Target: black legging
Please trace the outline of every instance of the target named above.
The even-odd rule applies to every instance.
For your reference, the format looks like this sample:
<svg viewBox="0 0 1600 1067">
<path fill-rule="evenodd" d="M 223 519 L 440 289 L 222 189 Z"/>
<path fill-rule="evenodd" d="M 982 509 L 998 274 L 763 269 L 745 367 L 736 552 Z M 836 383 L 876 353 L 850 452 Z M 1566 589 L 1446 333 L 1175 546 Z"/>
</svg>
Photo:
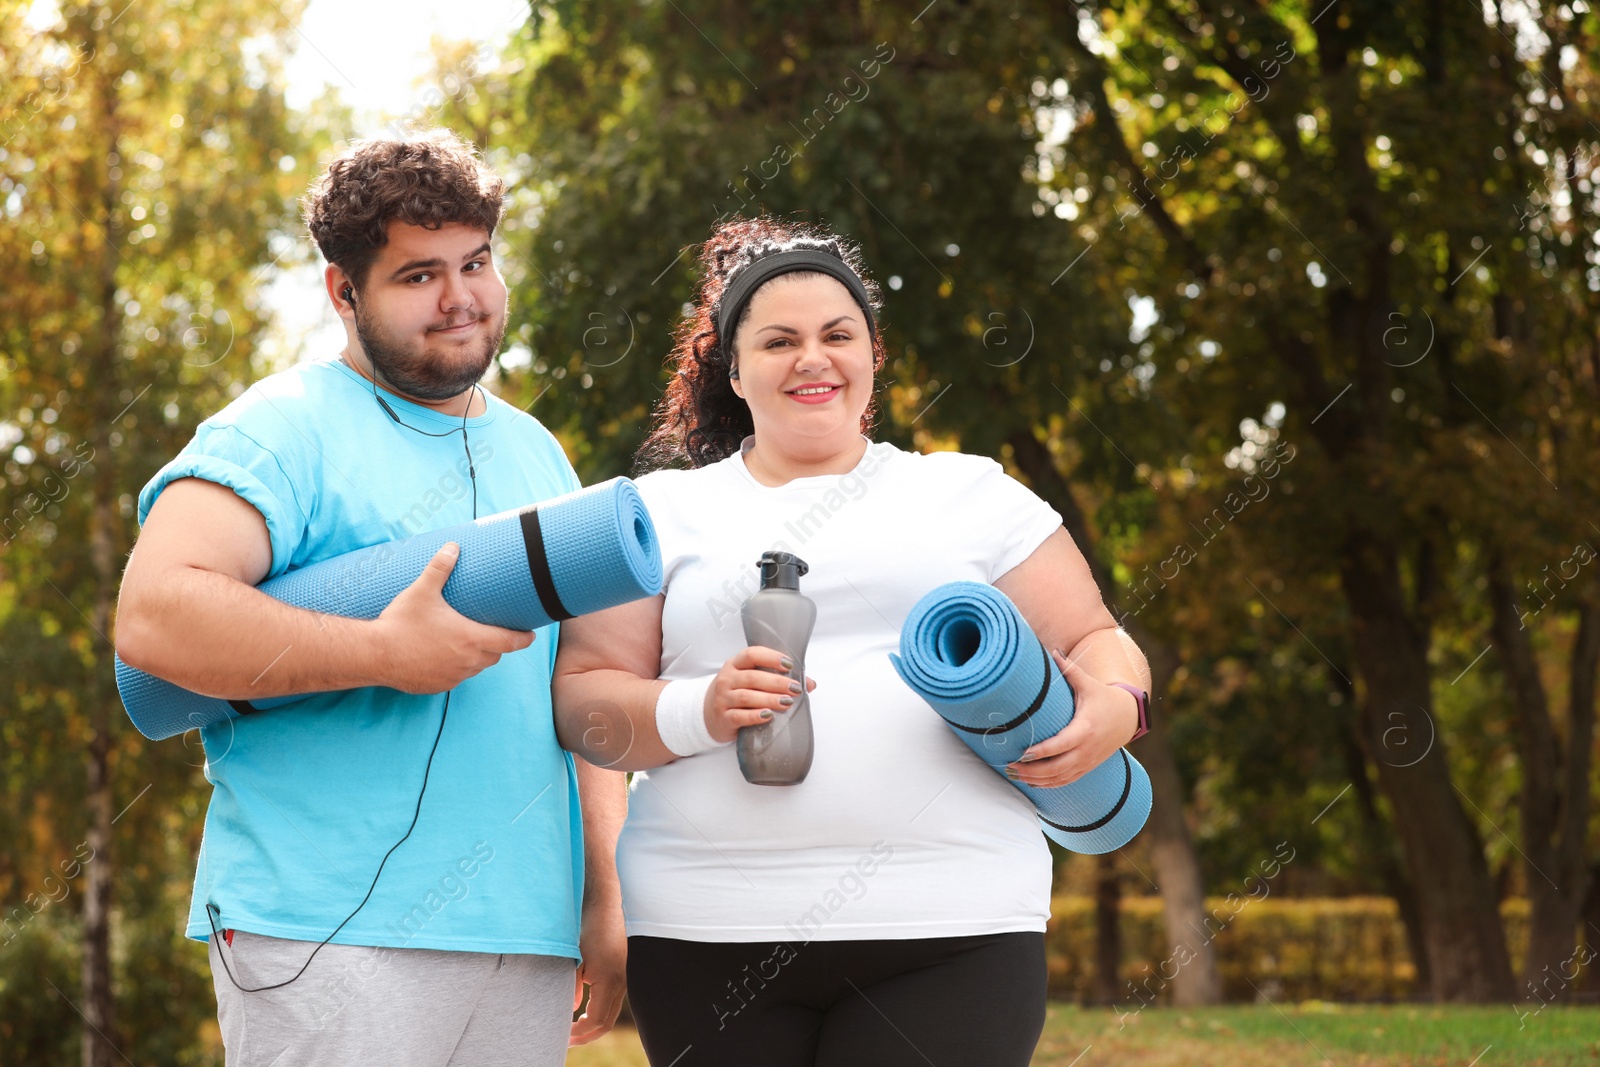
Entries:
<svg viewBox="0 0 1600 1067">
<path fill-rule="evenodd" d="M 1041 933 L 1005 933 L 954 938 L 766 943 L 712 943 L 637 936 L 628 938 L 627 980 L 632 1009 L 651 1067 L 838 1067 L 867 1064 L 890 1067 L 1027 1067 L 1045 1021 L 1046 981 L 1044 939 Z"/>
</svg>

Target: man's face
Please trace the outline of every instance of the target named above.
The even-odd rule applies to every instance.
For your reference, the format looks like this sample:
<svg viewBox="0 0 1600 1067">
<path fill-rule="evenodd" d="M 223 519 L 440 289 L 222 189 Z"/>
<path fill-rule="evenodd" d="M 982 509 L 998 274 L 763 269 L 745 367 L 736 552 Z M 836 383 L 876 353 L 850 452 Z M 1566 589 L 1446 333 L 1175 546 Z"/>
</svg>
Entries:
<svg viewBox="0 0 1600 1067">
<path fill-rule="evenodd" d="M 459 395 L 480 379 L 503 343 L 507 314 L 507 288 L 493 265 L 487 231 L 466 224 L 452 223 L 435 230 L 396 221 L 387 227 L 388 241 L 379 252 L 354 303 L 355 331 L 378 378 L 401 394 L 422 400 L 443 401 Z"/>
</svg>

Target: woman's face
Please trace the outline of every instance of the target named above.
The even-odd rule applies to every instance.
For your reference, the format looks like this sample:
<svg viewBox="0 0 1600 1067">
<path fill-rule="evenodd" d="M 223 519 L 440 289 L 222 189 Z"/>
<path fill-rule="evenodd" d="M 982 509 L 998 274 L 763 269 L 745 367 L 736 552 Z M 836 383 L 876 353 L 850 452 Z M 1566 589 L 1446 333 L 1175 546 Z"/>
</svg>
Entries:
<svg viewBox="0 0 1600 1067">
<path fill-rule="evenodd" d="M 748 403 L 758 443 L 798 456 L 814 456 L 828 448 L 847 449 L 859 439 L 861 420 L 872 395 L 874 359 L 871 336 L 862 310 L 843 283 L 825 275 L 780 275 L 758 289 L 748 306 L 748 315 L 734 337 L 739 377 L 731 382 L 736 393 Z"/>
</svg>

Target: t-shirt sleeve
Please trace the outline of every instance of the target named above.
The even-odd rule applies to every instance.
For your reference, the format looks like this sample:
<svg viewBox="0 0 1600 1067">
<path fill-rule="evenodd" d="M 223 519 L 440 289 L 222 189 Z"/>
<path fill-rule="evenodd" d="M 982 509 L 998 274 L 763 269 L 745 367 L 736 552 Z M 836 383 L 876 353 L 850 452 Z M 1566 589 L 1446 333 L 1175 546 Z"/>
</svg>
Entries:
<svg viewBox="0 0 1600 1067">
<path fill-rule="evenodd" d="M 1026 559 L 1063 524 L 1061 516 L 1031 490 L 1013 478 L 994 460 L 986 460 L 975 499 L 981 500 L 986 524 L 995 531 L 995 555 L 991 557 L 989 579 L 991 584 Z"/>
<path fill-rule="evenodd" d="M 189 444 L 145 485 L 139 496 L 138 519 L 142 525 L 160 493 L 175 480 L 194 477 L 225 486 L 257 510 L 265 520 L 271 544 L 272 563 L 267 578 L 284 573 L 305 536 L 309 520 L 295 492 L 293 481 L 286 473 L 278 456 L 235 426 L 202 424 Z"/>
<path fill-rule="evenodd" d="M 514 413 L 515 424 L 529 456 L 538 457 L 556 471 L 556 481 L 561 486 L 560 495 L 580 490 L 584 487 L 561 442 L 547 427 L 526 412 Z"/>
<path fill-rule="evenodd" d="M 547 433 L 552 461 L 559 469 L 561 482 L 565 487 L 562 492 L 567 493 L 579 491 L 584 488 L 583 483 L 572 465 L 558 439 Z"/>
</svg>

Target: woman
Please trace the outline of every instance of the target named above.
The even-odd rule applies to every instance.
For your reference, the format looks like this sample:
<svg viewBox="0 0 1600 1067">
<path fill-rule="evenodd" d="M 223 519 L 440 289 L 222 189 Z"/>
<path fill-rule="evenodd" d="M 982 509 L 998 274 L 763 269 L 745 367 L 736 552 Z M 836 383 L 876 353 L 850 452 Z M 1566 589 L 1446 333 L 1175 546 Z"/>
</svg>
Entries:
<svg viewBox="0 0 1600 1067">
<path fill-rule="evenodd" d="M 595 763 L 638 772 L 617 856 L 629 936 L 628 987 L 649 1060 L 655 1065 L 1028 1064 L 1043 1024 L 1050 857 L 1031 805 L 962 744 L 935 712 L 897 677 L 888 659 L 909 609 L 930 589 L 957 578 L 991 582 L 1011 597 L 1055 659 L 1076 692 L 1078 713 L 1067 730 L 1034 746 L 1008 773 L 1038 787 L 1068 783 L 1096 765 L 1135 735 L 1147 668 L 1102 604 L 1085 562 L 1052 510 L 988 459 L 956 453 L 917 455 L 871 440 L 875 372 L 884 361 L 875 294 L 854 250 L 829 235 L 766 219 L 726 223 L 704 247 L 698 302 L 677 335 L 675 376 L 642 454 L 647 465 L 686 461 L 690 469 L 656 470 L 637 482 L 658 528 L 667 578 L 664 595 L 564 623 L 553 691 L 562 743 Z M 809 777 L 790 788 L 747 784 L 730 743 L 738 729 L 785 714 L 800 692 L 778 651 L 744 645 L 739 608 L 757 586 L 755 562 L 772 548 L 798 554 L 811 568 L 799 585 L 819 609 L 806 659 L 816 750 Z"/>
</svg>

